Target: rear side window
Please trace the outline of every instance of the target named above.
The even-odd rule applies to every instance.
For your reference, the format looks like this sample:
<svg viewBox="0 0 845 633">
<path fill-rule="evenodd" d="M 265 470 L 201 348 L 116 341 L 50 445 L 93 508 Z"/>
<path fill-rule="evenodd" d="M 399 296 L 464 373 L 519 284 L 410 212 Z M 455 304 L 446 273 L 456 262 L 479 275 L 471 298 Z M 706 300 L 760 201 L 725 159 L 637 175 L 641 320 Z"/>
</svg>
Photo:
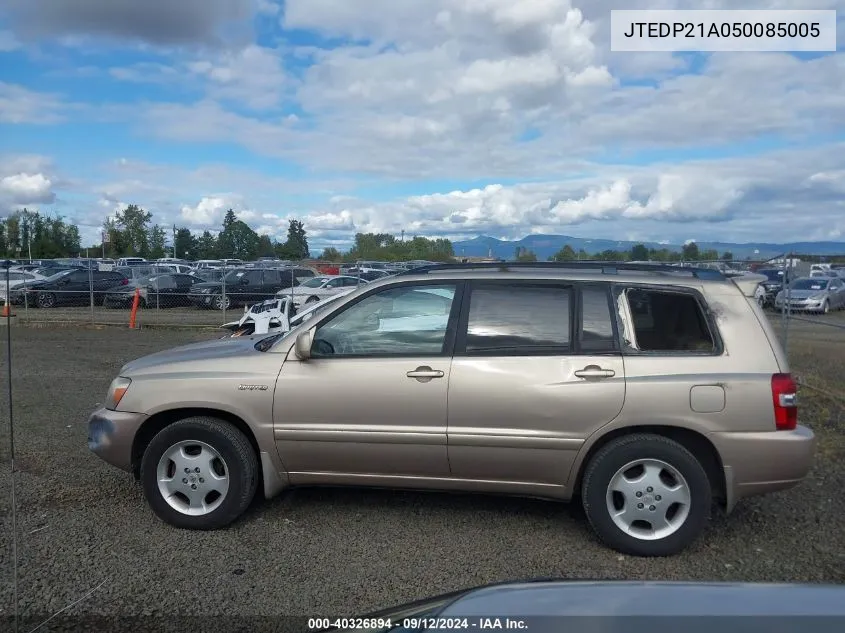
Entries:
<svg viewBox="0 0 845 633">
<path fill-rule="evenodd" d="M 569 353 L 571 349 L 570 318 L 572 291 L 569 286 L 521 284 L 477 284 L 471 290 L 466 332 L 466 353 L 471 354 L 536 355 Z"/>
<path fill-rule="evenodd" d="M 712 353 L 716 351 L 716 344 L 701 305 L 694 295 L 685 293 L 645 289 L 629 289 L 626 293 L 630 310 L 635 340 L 632 342 L 638 350 L 648 352 L 678 352 L 687 351 Z"/>
</svg>

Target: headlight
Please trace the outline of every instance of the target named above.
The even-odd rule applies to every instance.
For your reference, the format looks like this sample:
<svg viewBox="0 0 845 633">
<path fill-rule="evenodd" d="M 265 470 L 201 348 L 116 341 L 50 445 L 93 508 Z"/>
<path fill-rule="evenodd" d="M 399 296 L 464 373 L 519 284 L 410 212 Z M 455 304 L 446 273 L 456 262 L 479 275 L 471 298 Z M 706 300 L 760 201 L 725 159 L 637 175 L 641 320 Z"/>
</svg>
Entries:
<svg viewBox="0 0 845 633">
<path fill-rule="evenodd" d="M 199 291 L 203 294 L 209 294 L 213 292 L 213 288 L 211 288 L 205 287 L 207 288 L 203 288 Z"/>
<path fill-rule="evenodd" d="M 117 377 L 111 382 L 105 401 L 105 407 L 110 410 L 116 410 L 120 402 L 131 384 L 131 379 L 123 377 Z"/>
</svg>

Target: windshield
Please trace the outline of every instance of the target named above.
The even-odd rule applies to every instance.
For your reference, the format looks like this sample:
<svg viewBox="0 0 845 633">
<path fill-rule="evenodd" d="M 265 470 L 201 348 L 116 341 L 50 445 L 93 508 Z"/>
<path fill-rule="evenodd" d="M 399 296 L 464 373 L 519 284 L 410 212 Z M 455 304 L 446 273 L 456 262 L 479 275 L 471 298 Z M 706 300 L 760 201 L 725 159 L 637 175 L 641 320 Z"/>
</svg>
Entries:
<svg viewBox="0 0 845 633">
<path fill-rule="evenodd" d="M 324 277 L 315 277 L 300 284 L 300 287 L 309 288 L 319 288 L 329 279 Z"/>
<path fill-rule="evenodd" d="M 816 278 L 818 279 L 799 279 L 793 282 L 790 287 L 795 290 L 807 290 L 822 291 L 827 289 L 829 282 L 828 280 Z"/>
<path fill-rule="evenodd" d="M 227 273 L 222 278 L 225 283 L 231 284 L 235 284 L 239 282 L 243 277 L 247 271 L 242 269 L 238 270 L 234 270 Z"/>
</svg>

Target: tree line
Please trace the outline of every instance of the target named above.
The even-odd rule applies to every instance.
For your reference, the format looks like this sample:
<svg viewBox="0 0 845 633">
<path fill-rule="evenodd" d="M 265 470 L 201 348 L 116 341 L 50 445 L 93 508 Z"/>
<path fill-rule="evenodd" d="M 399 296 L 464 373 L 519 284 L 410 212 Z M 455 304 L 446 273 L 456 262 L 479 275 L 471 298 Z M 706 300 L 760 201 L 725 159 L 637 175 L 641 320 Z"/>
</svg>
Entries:
<svg viewBox="0 0 845 633">
<path fill-rule="evenodd" d="M 65 221 L 61 216 L 42 215 L 38 212 L 24 208 L 0 220 L 0 252 L 6 258 L 56 258 L 67 257 L 78 254 L 80 249 L 80 236 L 78 228 L 74 225 Z"/>
<path fill-rule="evenodd" d="M 268 235 L 260 235 L 238 217 L 232 208 L 225 213 L 220 232 L 215 235 L 209 229 L 197 234 L 186 228 L 173 226 L 171 231 L 158 224 L 151 224 L 152 214 L 137 205 L 131 204 L 103 224 L 103 243 L 91 247 L 104 253 L 106 257 L 115 258 L 132 256 L 156 259 L 168 256 L 191 260 L 208 259 L 232 259 L 251 260 L 261 257 L 277 257 L 283 259 L 303 259 L 309 256 L 307 237 L 302 222 L 295 220 L 290 221 L 286 242 L 274 242 Z"/>
<path fill-rule="evenodd" d="M 721 255 L 714 249 L 701 250 L 695 242 L 690 242 L 682 247 L 681 252 L 665 248 L 657 249 L 648 247 L 643 244 L 636 244 L 631 249 L 622 251 L 609 249 L 589 255 L 583 248 L 576 252 L 570 245 L 566 245 L 548 259 L 550 261 L 572 261 L 585 260 L 608 261 L 651 261 L 658 262 L 733 261 L 733 254 L 729 251 L 725 251 Z M 537 255 L 529 250 L 521 247 L 516 249 L 515 258 L 519 261 L 537 261 Z"/>
<path fill-rule="evenodd" d="M 155 259 L 170 255 L 189 260 L 230 258 L 248 261 L 263 257 L 274 257 L 285 260 L 302 260 L 310 257 L 307 233 L 302 222 L 296 219 L 290 220 L 285 242 L 273 241 L 268 235 L 260 235 L 238 217 L 233 208 L 226 211 L 220 231 L 215 235 L 209 229 L 197 234 L 184 227 L 172 227 L 172 236 L 168 240 L 168 230 L 157 224 L 152 224 L 152 214 L 137 205 L 131 204 L 104 223 L 103 230 L 104 242 L 91 248 L 113 258 L 133 256 Z M 351 250 L 344 254 L 332 247 L 325 249 L 319 259 L 327 261 L 383 260 L 388 261 L 412 260 L 449 261 L 454 253 L 450 240 L 419 237 L 400 241 L 390 234 L 357 233 Z"/>
</svg>

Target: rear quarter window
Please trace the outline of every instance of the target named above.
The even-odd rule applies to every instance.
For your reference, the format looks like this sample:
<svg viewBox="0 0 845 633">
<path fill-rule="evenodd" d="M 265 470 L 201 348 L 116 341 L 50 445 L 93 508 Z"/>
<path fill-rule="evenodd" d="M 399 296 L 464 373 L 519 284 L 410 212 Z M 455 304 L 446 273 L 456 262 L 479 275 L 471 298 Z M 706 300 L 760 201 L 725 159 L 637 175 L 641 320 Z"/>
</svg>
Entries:
<svg viewBox="0 0 845 633">
<path fill-rule="evenodd" d="M 678 291 L 638 288 L 627 288 L 623 294 L 627 301 L 633 334 L 628 342 L 633 351 L 650 352 L 671 352 L 716 353 L 719 349 L 701 302 L 693 293 Z"/>
</svg>

